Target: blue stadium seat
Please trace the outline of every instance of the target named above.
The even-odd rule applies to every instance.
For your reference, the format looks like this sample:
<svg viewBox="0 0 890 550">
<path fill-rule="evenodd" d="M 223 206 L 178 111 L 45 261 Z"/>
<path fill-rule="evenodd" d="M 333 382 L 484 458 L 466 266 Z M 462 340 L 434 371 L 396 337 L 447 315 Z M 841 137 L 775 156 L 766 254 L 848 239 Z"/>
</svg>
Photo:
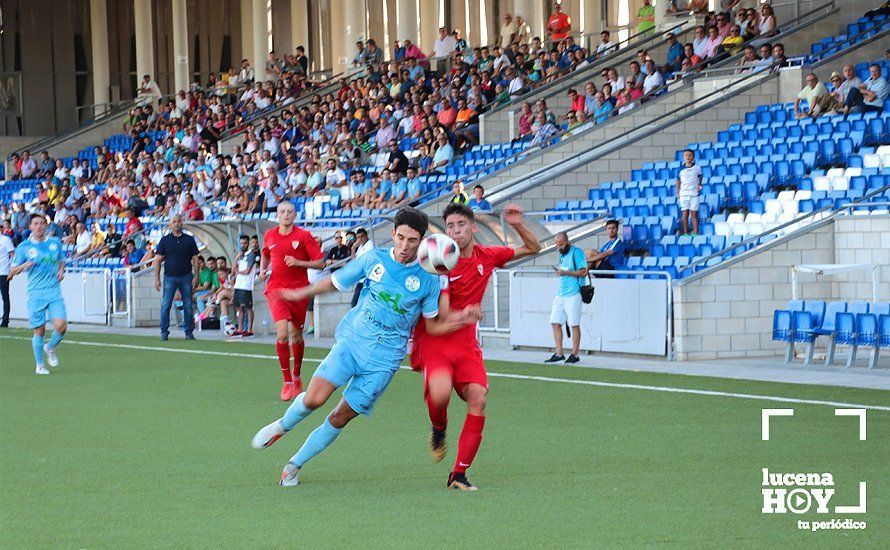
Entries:
<svg viewBox="0 0 890 550">
<path fill-rule="evenodd" d="M 855 351 L 857 331 L 857 318 L 854 313 L 846 312 L 839 312 L 836 317 L 834 333 L 830 343 L 826 358 L 826 366 L 830 366 L 833 362 L 835 353 L 835 348 L 837 344 L 848 345 L 852 346 L 846 366 L 850 368 L 855 357 Z"/>
</svg>

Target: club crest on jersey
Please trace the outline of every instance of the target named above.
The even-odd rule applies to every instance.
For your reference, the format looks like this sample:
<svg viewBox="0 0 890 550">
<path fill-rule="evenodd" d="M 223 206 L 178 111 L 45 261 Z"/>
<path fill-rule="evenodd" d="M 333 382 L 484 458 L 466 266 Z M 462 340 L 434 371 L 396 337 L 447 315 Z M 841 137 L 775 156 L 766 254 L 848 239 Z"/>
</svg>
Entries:
<svg viewBox="0 0 890 550">
<path fill-rule="evenodd" d="M 481 264 L 477 264 L 477 269 L 480 275 L 480 276 L 484 276 L 484 268 L 483 264 L 479 263 Z"/>
<path fill-rule="evenodd" d="M 57 251 L 58 247 L 58 245 L 54 243 L 50 243 L 49 248 L 50 250 L 54 252 Z"/>
<path fill-rule="evenodd" d="M 379 283 L 385 271 L 383 264 L 377 262 L 373 267 L 367 277 L 371 280 Z"/>
<path fill-rule="evenodd" d="M 37 257 L 38 253 L 36 249 L 34 248 L 30 248 L 28 251 L 28 257 L 32 259 Z"/>
<path fill-rule="evenodd" d="M 298 241 L 292 241 L 292 245 L 294 249 L 297 249 L 299 246 L 300 242 Z"/>
<path fill-rule="evenodd" d="M 416 292 L 420 287 L 420 281 L 418 277 L 413 275 L 406 278 L 405 283 L 405 287 L 411 292 Z"/>
</svg>

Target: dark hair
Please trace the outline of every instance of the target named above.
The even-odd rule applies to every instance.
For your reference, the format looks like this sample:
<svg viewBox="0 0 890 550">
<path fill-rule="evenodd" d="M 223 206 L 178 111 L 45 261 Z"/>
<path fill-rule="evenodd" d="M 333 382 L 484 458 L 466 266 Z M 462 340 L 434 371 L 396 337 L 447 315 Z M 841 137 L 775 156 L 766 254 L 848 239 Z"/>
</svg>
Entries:
<svg viewBox="0 0 890 550">
<path fill-rule="evenodd" d="M 475 216 L 473 211 L 467 205 L 460 203 L 449 203 L 443 211 L 442 216 L 443 221 L 447 222 L 447 218 L 452 215 L 459 215 L 464 217 L 473 223 L 475 220 Z"/>
<path fill-rule="evenodd" d="M 692 153 L 694 157 L 695 153 L 695 151 L 693 151 L 693 150 L 688 148 L 683 151 L 684 155 L 687 152 Z"/>
<path fill-rule="evenodd" d="M 41 213 L 32 213 L 29 218 L 29 223 L 35 219 L 35 218 L 39 218 L 44 220 L 45 222 L 46 220 L 46 215 Z"/>
<path fill-rule="evenodd" d="M 239 240 L 249 240 L 250 237 L 246 234 L 242 234 L 241 236 L 240 234 Z"/>
<path fill-rule="evenodd" d="M 617 227 L 621 226 L 620 225 L 620 222 L 616 219 L 611 219 L 607 221 L 605 225 L 608 227 L 609 225 L 613 225 L 613 224 Z"/>
<path fill-rule="evenodd" d="M 216 261 L 216 257 L 210 256 L 208 257 L 207 257 L 206 261 Z"/>
<path fill-rule="evenodd" d="M 360 228 L 356 230 L 356 235 L 363 235 L 367 236 L 368 235 L 367 230 L 363 228 Z"/>
<path fill-rule="evenodd" d="M 478 184 L 477 183 L 474 187 L 474 190 L 478 188 L 484 192 L 484 189 L 482 185 Z"/>
<path fill-rule="evenodd" d="M 412 207 L 402 207 L 397 213 L 394 218 L 394 225 L 396 229 L 402 225 L 406 225 L 415 230 L 422 236 L 424 236 L 428 228 L 429 223 L 428 216 L 424 213 Z"/>
</svg>

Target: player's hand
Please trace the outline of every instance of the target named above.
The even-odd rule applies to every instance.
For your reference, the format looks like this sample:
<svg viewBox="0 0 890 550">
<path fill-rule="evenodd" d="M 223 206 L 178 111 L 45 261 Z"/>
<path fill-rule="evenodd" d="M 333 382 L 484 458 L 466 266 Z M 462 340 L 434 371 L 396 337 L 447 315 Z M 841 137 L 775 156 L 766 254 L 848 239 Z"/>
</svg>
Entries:
<svg viewBox="0 0 890 550">
<path fill-rule="evenodd" d="M 260 281 L 264 281 L 267 279 L 268 275 L 268 271 L 266 270 L 260 270 L 258 274 L 258 278 Z"/>
<path fill-rule="evenodd" d="M 284 257 L 285 264 L 291 267 L 297 267 L 298 265 L 298 260 L 294 257 L 289 255 Z"/>
<path fill-rule="evenodd" d="M 523 217 L 523 209 L 517 205 L 511 203 L 506 206 L 503 211 L 502 215 L 505 222 L 510 225 L 517 225 L 522 223 Z"/>
<path fill-rule="evenodd" d="M 281 289 L 278 291 L 278 295 L 281 299 L 294 302 L 308 299 L 311 295 L 309 291 L 309 287 L 305 287 L 298 289 Z"/>
<path fill-rule="evenodd" d="M 22 268 L 22 271 L 25 271 L 31 268 L 35 265 L 33 261 L 28 260 L 21 264 Z"/>
<path fill-rule="evenodd" d="M 57 279 L 60 283 L 64 278 L 64 270 L 59 270 L 57 274 Z"/>
<path fill-rule="evenodd" d="M 157 280 L 156 278 L 154 286 L 156 290 L 156 291 L 160 292 L 161 288 L 161 284 L 160 280 Z"/>
<path fill-rule="evenodd" d="M 475 305 L 468 306 L 462 310 L 463 320 L 464 324 L 467 325 L 473 324 L 481 320 L 482 316 L 481 306 L 477 304 Z"/>
</svg>

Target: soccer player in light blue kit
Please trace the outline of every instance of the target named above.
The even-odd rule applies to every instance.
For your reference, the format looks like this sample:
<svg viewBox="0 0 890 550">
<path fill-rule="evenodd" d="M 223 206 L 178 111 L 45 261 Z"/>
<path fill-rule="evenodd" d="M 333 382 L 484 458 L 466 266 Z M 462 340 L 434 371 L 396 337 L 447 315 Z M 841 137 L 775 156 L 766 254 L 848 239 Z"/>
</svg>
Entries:
<svg viewBox="0 0 890 550">
<path fill-rule="evenodd" d="M 427 215 L 407 206 L 394 217 L 393 248 L 374 250 L 357 258 L 330 276 L 307 287 L 279 292 L 283 299 L 297 301 L 336 290 L 347 292 L 361 280 L 366 280 L 357 306 L 349 311 L 336 328 L 336 343 L 314 374 L 306 391 L 297 396 L 282 417 L 259 430 L 252 440 L 253 448 L 266 449 L 327 401 L 337 388 L 348 383 L 340 402 L 319 427 L 310 434 L 303 445 L 285 466 L 279 483 L 283 486 L 297 486 L 300 469 L 312 458 L 333 443 L 347 423 L 360 414 L 370 414 L 376 401 L 385 390 L 406 354 L 408 340 L 421 314 L 425 317 L 428 331 L 440 334 L 451 332 L 478 320 L 481 311 L 477 305 L 458 312 L 447 312 L 445 299 L 440 309 L 440 285 L 446 282 L 422 269 L 416 259 L 418 247 L 428 227 Z"/>
<path fill-rule="evenodd" d="M 54 350 L 62 340 L 67 329 L 66 310 L 59 283 L 64 277 L 64 255 L 61 241 L 55 237 L 47 237 L 47 220 L 43 214 L 31 214 L 29 227 L 31 231 L 30 237 L 16 248 L 9 277 L 11 278 L 23 272 L 28 271 L 27 293 L 28 297 L 29 325 L 34 331 L 32 342 L 37 374 L 45 375 L 50 374 L 44 363 L 44 354 L 50 366 L 54 367 L 58 366 L 58 359 Z M 48 315 L 53 321 L 54 330 L 48 343 L 44 343 L 45 326 Z"/>
</svg>

